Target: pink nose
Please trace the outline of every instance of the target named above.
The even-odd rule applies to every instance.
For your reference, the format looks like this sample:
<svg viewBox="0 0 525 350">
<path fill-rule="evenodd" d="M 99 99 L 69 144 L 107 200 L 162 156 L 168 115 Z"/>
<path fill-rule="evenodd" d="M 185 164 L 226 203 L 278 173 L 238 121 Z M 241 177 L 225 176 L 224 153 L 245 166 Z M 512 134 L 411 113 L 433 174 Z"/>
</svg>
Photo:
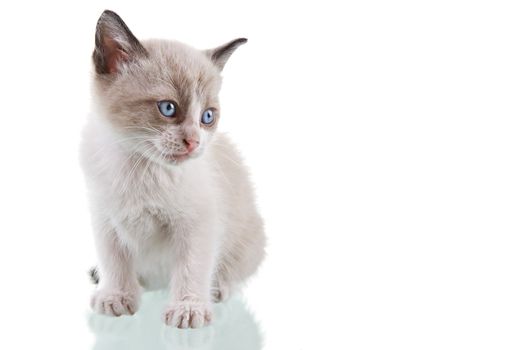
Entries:
<svg viewBox="0 0 525 350">
<path fill-rule="evenodd" d="M 199 143 L 199 141 L 194 139 L 184 139 L 184 143 L 186 147 L 188 153 L 190 153 L 198 147 Z"/>
</svg>

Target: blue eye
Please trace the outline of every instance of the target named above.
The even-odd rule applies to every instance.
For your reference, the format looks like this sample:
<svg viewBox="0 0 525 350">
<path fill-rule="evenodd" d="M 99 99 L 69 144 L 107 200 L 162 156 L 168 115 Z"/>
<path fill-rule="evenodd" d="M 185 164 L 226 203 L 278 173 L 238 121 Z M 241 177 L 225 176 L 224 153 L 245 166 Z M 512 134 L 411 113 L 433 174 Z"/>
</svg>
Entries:
<svg viewBox="0 0 525 350">
<path fill-rule="evenodd" d="M 213 111 L 210 109 L 208 109 L 202 114 L 201 121 L 204 124 L 208 125 L 213 123 L 214 121 Z"/>
<path fill-rule="evenodd" d="M 157 102 L 158 108 L 161 114 L 164 116 L 169 118 L 174 116 L 176 112 L 176 106 L 174 102 L 164 100 L 166 101 L 161 101 Z"/>
</svg>

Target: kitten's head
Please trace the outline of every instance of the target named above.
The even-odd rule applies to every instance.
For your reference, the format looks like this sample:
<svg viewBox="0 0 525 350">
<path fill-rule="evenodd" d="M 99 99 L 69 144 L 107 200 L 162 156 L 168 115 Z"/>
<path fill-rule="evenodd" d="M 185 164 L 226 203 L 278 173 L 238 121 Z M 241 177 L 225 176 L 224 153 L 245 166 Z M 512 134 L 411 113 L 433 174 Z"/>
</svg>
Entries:
<svg viewBox="0 0 525 350">
<path fill-rule="evenodd" d="M 188 158 L 195 157 L 202 153 L 216 129 L 220 114 L 218 95 L 221 83 L 220 73 L 228 59 L 238 46 L 243 44 L 248 40 L 242 38 L 234 40 L 215 49 L 200 51 L 178 42 L 172 41 L 151 40 L 139 42 L 119 16 L 115 13 L 106 10 L 101 16 L 97 24 L 93 58 L 95 69 L 95 95 L 103 116 L 107 118 L 119 137 L 117 141 L 132 151 L 165 164 L 176 164 Z"/>
</svg>

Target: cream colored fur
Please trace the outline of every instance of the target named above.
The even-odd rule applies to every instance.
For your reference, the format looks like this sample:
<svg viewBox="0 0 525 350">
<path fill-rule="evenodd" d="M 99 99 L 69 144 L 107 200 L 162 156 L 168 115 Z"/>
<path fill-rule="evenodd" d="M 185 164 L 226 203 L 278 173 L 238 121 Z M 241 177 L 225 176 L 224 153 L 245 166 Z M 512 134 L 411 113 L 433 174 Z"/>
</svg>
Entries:
<svg viewBox="0 0 525 350">
<path fill-rule="evenodd" d="M 216 64 L 209 51 L 199 51 L 177 42 L 151 41 L 141 43 L 147 52 L 146 56 L 127 50 L 125 60 L 119 61 L 117 73 L 94 75 L 94 107 L 83 136 L 81 155 L 90 195 L 100 280 L 92 299 L 92 307 L 99 313 L 115 316 L 136 313 L 143 289 L 170 288 L 171 300 L 163 317 L 166 324 L 182 328 L 203 326 L 212 320 L 211 302 L 225 299 L 257 269 L 264 255 L 265 238 L 262 221 L 256 209 L 252 187 L 246 169 L 238 152 L 226 136 L 200 124 L 202 110 L 213 106 L 219 114 L 218 97 L 221 66 Z M 177 100 L 185 114 L 178 124 L 162 118 L 157 109 L 156 100 Z M 168 153 L 177 151 L 183 146 L 182 139 L 190 136 L 199 140 L 199 147 L 186 159 L 168 159 Z M 104 20 L 114 26 L 113 18 L 102 15 L 97 30 L 104 31 Z"/>
</svg>

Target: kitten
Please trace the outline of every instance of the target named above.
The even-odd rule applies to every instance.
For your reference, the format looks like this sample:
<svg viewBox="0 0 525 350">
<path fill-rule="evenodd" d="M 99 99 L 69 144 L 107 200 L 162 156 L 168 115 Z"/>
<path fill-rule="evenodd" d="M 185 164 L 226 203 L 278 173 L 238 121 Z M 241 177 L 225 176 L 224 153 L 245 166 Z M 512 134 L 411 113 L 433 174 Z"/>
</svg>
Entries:
<svg viewBox="0 0 525 350">
<path fill-rule="evenodd" d="M 95 311 L 110 316 L 131 315 L 137 311 L 142 289 L 170 288 L 170 301 L 163 316 L 166 324 L 181 328 L 200 327 L 209 323 L 212 317 L 211 301 L 223 301 L 248 277 L 254 273 L 264 256 L 265 239 L 262 221 L 256 209 L 252 187 L 238 152 L 226 137 L 216 131 L 220 116 L 218 96 L 221 83 L 220 73 L 229 57 L 247 39 L 237 39 L 215 49 L 200 51 L 175 41 L 154 40 L 138 41 L 117 14 L 105 10 L 97 24 L 93 60 L 95 69 L 94 82 L 94 110 L 83 135 L 81 158 L 90 193 L 95 240 L 99 263 L 95 276 L 100 281 L 90 303 Z"/>
</svg>

